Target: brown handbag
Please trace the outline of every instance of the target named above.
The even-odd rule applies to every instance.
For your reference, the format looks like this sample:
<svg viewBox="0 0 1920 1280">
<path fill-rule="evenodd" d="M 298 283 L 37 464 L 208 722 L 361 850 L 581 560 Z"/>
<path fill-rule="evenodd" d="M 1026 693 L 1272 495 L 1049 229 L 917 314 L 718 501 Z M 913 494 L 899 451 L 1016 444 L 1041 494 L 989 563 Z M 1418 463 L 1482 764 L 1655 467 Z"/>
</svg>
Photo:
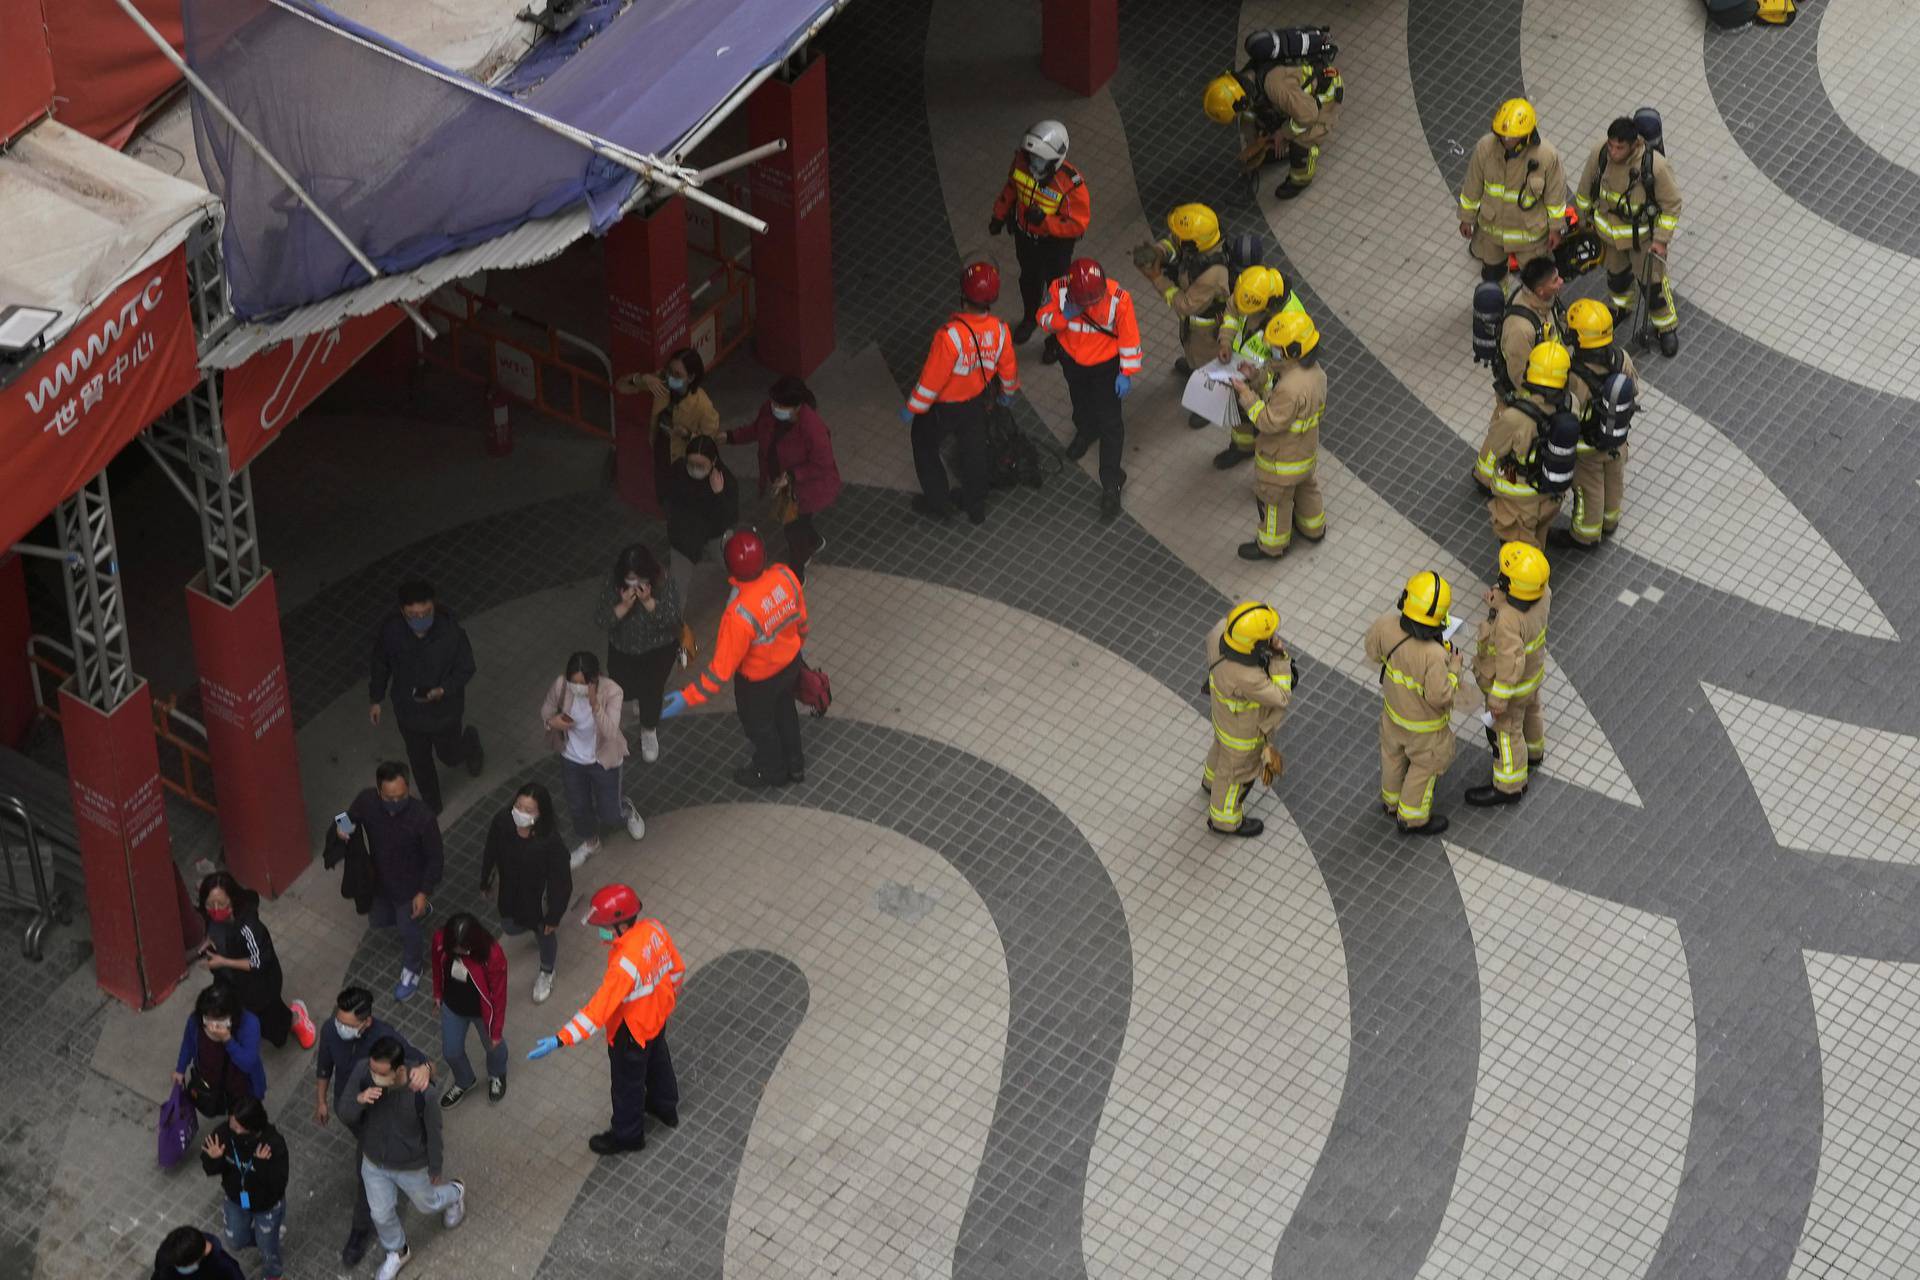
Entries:
<svg viewBox="0 0 1920 1280">
<path fill-rule="evenodd" d="M 691 660 L 698 651 L 698 643 L 694 633 L 690 626 L 683 622 L 680 631 L 678 646 L 687 661 Z"/>
</svg>

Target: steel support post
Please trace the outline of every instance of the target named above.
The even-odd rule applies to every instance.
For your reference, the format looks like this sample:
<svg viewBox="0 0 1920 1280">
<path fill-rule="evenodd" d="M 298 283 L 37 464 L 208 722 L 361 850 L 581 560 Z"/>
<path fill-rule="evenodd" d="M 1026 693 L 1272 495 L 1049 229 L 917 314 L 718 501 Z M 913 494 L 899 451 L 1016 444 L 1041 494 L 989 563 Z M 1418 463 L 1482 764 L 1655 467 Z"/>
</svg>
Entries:
<svg viewBox="0 0 1920 1280">
<path fill-rule="evenodd" d="M 102 712 L 113 710 L 131 691 L 134 684 L 107 479 L 104 469 L 56 507 L 55 518 L 60 546 L 67 554 L 63 567 L 63 581 L 73 639 L 75 666 L 73 693 Z"/>
</svg>

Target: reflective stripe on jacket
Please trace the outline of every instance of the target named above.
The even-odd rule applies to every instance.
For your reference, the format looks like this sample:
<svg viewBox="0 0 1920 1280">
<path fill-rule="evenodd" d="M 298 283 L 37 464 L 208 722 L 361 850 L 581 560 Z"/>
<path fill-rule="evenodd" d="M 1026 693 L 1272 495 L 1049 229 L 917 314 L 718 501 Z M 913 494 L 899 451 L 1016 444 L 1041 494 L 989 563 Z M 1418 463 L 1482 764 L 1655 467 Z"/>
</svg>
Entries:
<svg viewBox="0 0 1920 1280">
<path fill-rule="evenodd" d="M 1551 588 L 1544 588 L 1541 598 L 1523 610 L 1502 591 L 1490 592 L 1489 615 L 1478 639 L 1474 663 L 1474 677 L 1488 703 L 1489 710 L 1499 715 L 1506 703 L 1524 700 L 1537 691 L 1543 680 Z"/>
<path fill-rule="evenodd" d="M 1489 132 L 1475 145 L 1458 199 L 1459 219 L 1476 224 L 1479 229 L 1510 248 L 1536 243 L 1564 224 L 1567 189 L 1562 163 L 1555 149 L 1543 140 L 1522 148 L 1515 156 L 1507 155 L 1503 138 Z"/>
</svg>

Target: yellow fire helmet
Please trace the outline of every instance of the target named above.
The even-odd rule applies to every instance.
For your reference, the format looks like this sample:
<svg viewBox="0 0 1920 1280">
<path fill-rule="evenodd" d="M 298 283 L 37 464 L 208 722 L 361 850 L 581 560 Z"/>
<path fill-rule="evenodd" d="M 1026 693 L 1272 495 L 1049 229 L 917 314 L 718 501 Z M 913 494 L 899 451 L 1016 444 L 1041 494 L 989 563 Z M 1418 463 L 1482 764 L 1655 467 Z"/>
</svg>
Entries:
<svg viewBox="0 0 1920 1280">
<path fill-rule="evenodd" d="M 1255 265 L 1242 270 L 1235 284 L 1233 304 L 1242 314 L 1251 315 L 1265 308 L 1273 298 L 1284 295 L 1287 287 L 1284 277 L 1277 269 L 1261 265 Z"/>
<path fill-rule="evenodd" d="M 1502 103 L 1495 111 L 1491 124 L 1493 132 L 1499 136 L 1511 140 L 1527 139 L 1537 127 L 1537 114 L 1532 104 L 1526 98 L 1512 98 Z"/>
<path fill-rule="evenodd" d="M 1270 606 L 1260 601 L 1246 601 L 1236 606 L 1228 617 L 1224 633 L 1224 641 L 1228 647 L 1241 654 L 1251 654 L 1257 642 L 1271 639 L 1277 632 L 1280 620 L 1278 613 Z"/>
<path fill-rule="evenodd" d="M 1764 23 L 1783 26 L 1791 24 L 1797 16 L 1797 7 L 1793 0 L 1759 0 L 1756 16 L 1759 21 Z"/>
<path fill-rule="evenodd" d="M 1288 359 L 1300 359 L 1315 349 L 1319 340 L 1318 331 L 1310 317 L 1303 311 L 1284 311 L 1269 322 L 1264 331 L 1265 340 L 1273 352 Z"/>
<path fill-rule="evenodd" d="M 1549 339 L 1534 346 L 1530 353 L 1523 381 L 1531 386 L 1551 390 L 1563 390 L 1567 384 L 1571 363 L 1571 353 L 1559 342 Z"/>
<path fill-rule="evenodd" d="M 1614 327 L 1611 309 L 1601 302 L 1593 299 L 1579 299 L 1572 303 L 1567 312 L 1567 324 L 1576 334 L 1578 346 L 1583 349 L 1603 348 L 1612 344 Z"/>
<path fill-rule="evenodd" d="M 1193 243 L 1202 252 L 1210 250 L 1219 244 L 1222 238 L 1217 216 L 1209 206 L 1198 203 L 1187 203 L 1174 208 L 1168 218 L 1169 231 L 1176 240 Z"/>
<path fill-rule="evenodd" d="M 1544 552 L 1529 544 L 1511 540 L 1501 547 L 1498 557 L 1499 572 L 1506 579 L 1506 593 L 1515 599 L 1525 601 L 1538 600 L 1544 592 L 1550 576 L 1550 567 Z"/>
<path fill-rule="evenodd" d="M 1444 627 L 1449 613 L 1452 591 L 1446 580 L 1435 571 L 1422 571 L 1409 578 L 1399 600 L 1399 607 L 1403 616 L 1416 623 L 1436 627 Z"/>
<path fill-rule="evenodd" d="M 1211 80 L 1204 93 L 1203 108 L 1209 119 L 1221 124 L 1229 124 L 1234 121 L 1246 96 L 1246 91 L 1235 76 L 1230 73 L 1224 73 Z"/>
</svg>

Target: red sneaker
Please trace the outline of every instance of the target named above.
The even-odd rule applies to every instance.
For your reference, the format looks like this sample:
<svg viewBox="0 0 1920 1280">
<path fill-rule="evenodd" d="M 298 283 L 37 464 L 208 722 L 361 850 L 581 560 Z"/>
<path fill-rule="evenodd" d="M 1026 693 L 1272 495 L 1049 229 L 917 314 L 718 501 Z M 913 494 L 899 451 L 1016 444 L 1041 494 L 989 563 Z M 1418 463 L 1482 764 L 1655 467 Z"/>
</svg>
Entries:
<svg viewBox="0 0 1920 1280">
<path fill-rule="evenodd" d="M 289 1006 L 293 1019 L 292 1027 L 296 1038 L 302 1049 L 311 1049 L 316 1042 L 317 1032 L 304 1000 L 294 1000 Z"/>
</svg>

